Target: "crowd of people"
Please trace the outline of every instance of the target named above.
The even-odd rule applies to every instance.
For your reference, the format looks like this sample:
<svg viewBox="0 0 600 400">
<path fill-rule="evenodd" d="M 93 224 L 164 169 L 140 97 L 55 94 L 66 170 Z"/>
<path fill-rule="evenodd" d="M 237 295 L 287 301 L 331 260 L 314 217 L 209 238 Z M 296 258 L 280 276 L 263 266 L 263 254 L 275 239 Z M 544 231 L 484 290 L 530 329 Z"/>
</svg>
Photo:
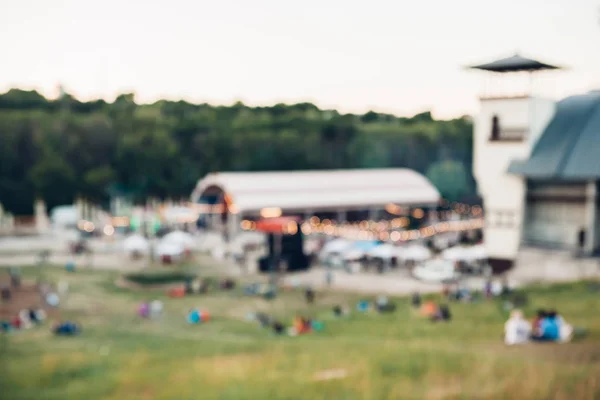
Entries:
<svg viewBox="0 0 600 400">
<path fill-rule="evenodd" d="M 569 342 L 577 331 L 554 310 L 538 310 L 534 318 L 529 322 L 519 308 L 525 305 L 526 301 L 520 298 L 506 311 L 513 309 L 504 327 L 504 340 L 507 345 L 516 345 L 531 342 Z M 482 291 L 473 292 L 462 286 L 444 286 L 442 292 L 442 302 L 438 303 L 431 300 L 423 301 L 419 292 L 413 293 L 410 301 L 413 308 L 421 315 L 435 322 L 448 322 L 453 318 L 448 304 L 453 301 L 472 302 L 478 299 L 501 297 L 506 300 L 516 296 L 505 281 L 501 283 L 488 281 Z M 302 315 L 296 315 L 292 322 L 287 326 L 263 313 L 256 313 L 251 319 L 257 321 L 262 327 L 271 329 L 277 335 L 287 334 L 291 336 L 301 335 L 323 330 L 323 323 Z M 40 307 L 22 310 L 10 320 L 1 321 L 0 327 L 3 331 L 27 329 L 40 324 L 46 319 L 46 312 Z M 396 305 L 385 296 L 380 296 L 373 301 L 363 300 L 357 302 L 355 311 L 362 313 L 373 311 L 380 313 L 396 312 Z M 157 300 L 140 304 L 137 311 L 141 318 L 156 319 L 163 312 L 163 303 Z M 183 295 L 207 293 L 208 289 L 208 280 L 194 279 L 179 288 Z M 12 290 L 20 288 L 21 282 L 19 272 L 10 270 L 10 286 L 0 288 L 2 301 L 6 303 L 11 302 Z M 58 323 L 51 328 L 56 335 L 78 335 L 81 331 L 80 326 L 69 321 Z M 245 295 L 260 295 L 268 299 L 268 294 L 275 292 L 272 284 L 254 284 L 244 287 Z M 58 306 L 58 296 L 50 285 L 42 283 L 37 285 L 42 297 L 48 305 L 54 307 Z M 207 311 L 194 308 L 187 313 L 187 321 L 191 324 L 198 324 L 207 322 L 212 318 Z M 307 306 L 311 306 L 317 301 L 317 293 L 312 287 L 305 287 L 303 293 Z M 332 309 L 334 318 L 340 318 L 350 314 L 350 309 L 336 304 Z M 224 279 L 216 286 L 221 290 L 231 290 L 235 288 L 235 282 L 230 279 Z M 65 294 L 68 290 L 64 283 L 57 288 L 59 293 Z M 52 296 L 57 297 L 55 302 Z"/>
</svg>

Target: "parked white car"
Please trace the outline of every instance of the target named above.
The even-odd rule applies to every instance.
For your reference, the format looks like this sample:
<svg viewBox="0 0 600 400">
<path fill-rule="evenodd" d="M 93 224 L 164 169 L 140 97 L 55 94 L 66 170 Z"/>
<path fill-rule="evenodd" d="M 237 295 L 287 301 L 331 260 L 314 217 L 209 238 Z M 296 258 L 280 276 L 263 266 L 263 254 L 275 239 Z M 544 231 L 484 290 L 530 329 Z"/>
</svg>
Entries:
<svg viewBox="0 0 600 400">
<path fill-rule="evenodd" d="M 460 275 L 455 266 L 455 262 L 442 259 L 433 259 L 418 266 L 413 269 L 413 276 L 420 280 L 431 282 L 446 282 L 453 281 L 459 278 Z"/>
</svg>

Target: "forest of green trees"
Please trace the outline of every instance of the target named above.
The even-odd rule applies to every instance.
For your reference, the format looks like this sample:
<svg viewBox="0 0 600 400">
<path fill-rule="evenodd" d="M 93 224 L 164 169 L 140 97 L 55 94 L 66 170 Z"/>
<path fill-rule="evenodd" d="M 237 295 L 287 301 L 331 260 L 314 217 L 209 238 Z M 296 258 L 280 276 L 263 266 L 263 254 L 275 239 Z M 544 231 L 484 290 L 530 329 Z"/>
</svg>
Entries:
<svg viewBox="0 0 600 400">
<path fill-rule="evenodd" d="M 0 204 L 15 215 L 31 214 L 35 197 L 44 198 L 49 207 L 71 203 L 77 195 L 106 205 L 111 196 L 122 195 L 140 201 L 148 196 L 178 198 L 187 197 L 200 177 L 211 171 L 246 171 L 405 167 L 427 174 L 445 197 L 453 200 L 474 194 L 474 184 L 470 173 L 472 161 L 472 124 L 468 117 L 446 121 L 434 120 L 429 112 L 406 118 L 373 112 L 362 115 L 341 114 L 333 110 L 322 110 L 310 103 L 279 104 L 269 107 L 250 107 L 240 103 L 229 106 L 217 106 L 160 100 L 152 104 L 135 104 L 134 94 L 121 94 L 112 104 L 101 100 L 82 102 L 67 94 L 56 100 L 50 100 L 36 92 L 13 89 L 0 96 Z"/>
</svg>

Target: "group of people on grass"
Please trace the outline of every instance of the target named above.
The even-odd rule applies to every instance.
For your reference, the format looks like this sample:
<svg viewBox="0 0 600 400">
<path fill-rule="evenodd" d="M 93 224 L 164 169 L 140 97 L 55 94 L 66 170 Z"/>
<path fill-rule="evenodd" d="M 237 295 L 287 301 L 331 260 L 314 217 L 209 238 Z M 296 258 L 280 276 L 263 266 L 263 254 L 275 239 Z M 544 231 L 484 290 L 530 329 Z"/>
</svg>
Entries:
<svg viewBox="0 0 600 400">
<path fill-rule="evenodd" d="M 481 291 L 479 290 L 472 290 L 466 286 L 462 285 L 459 283 L 452 285 L 447 284 L 443 285 L 441 295 L 450 301 L 472 302 L 479 301 L 485 299 L 489 299 L 509 295 L 513 292 L 506 280 L 501 281 L 495 280 L 487 280 Z"/>
<path fill-rule="evenodd" d="M 44 310 L 40 308 L 35 309 L 23 309 L 16 315 L 8 321 L 1 321 L 0 325 L 3 331 L 27 329 L 40 324 L 46 319 L 46 314 Z"/>
<path fill-rule="evenodd" d="M 162 313 L 163 309 L 163 303 L 158 300 L 154 300 L 150 302 L 144 302 L 139 305 L 138 310 L 138 315 L 143 318 L 155 319 L 159 317 Z"/>
<path fill-rule="evenodd" d="M 15 317 L 8 321 L 0 321 L 0 332 L 9 332 L 29 329 L 35 326 L 41 325 L 47 318 L 46 312 L 41 307 L 36 309 L 25 309 L 20 311 Z M 52 332 L 57 335 L 68 336 L 76 335 L 80 333 L 81 329 L 79 325 L 68 321 L 64 322 L 55 323 L 52 327 Z"/>
<path fill-rule="evenodd" d="M 258 313 L 252 313 L 248 314 L 247 319 L 251 321 L 255 321 L 259 323 L 262 328 L 271 328 L 275 335 L 282 335 L 287 333 L 290 336 L 302 335 L 322 330 L 324 328 L 323 323 L 301 315 L 296 315 L 292 322 L 291 326 L 287 327 L 279 321 L 262 312 Z"/>
<path fill-rule="evenodd" d="M 209 312 L 205 310 L 201 310 L 197 308 L 192 308 L 188 313 L 186 318 L 188 323 L 191 324 L 196 324 L 205 323 L 211 320 L 211 316 Z"/>
<path fill-rule="evenodd" d="M 564 320 L 556 311 L 552 310 L 548 311 L 544 310 L 539 310 L 532 322 L 526 320 L 522 311 L 514 309 L 505 325 L 505 343 L 509 345 L 514 345 L 527 343 L 531 341 L 544 342 L 566 342 L 571 340 L 574 331 L 573 327 Z"/>
</svg>

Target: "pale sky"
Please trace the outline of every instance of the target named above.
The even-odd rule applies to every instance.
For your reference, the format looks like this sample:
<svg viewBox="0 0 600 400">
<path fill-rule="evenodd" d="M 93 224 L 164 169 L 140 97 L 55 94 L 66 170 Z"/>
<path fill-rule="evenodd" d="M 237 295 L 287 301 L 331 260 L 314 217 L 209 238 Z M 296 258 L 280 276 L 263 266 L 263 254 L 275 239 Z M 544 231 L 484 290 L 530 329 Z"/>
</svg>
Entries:
<svg viewBox="0 0 600 400">
<path fill-rule="evenodd" d="M 274 0 L 0 0 L 0 93 L 14 87 L 38 90 L 53 97 L 60 82 L 68 92 L 83 100 L 100 97 L 111 100 L 120 92 L 134 91 L 139 102 L 149 102 L 164 98 L 229 105 L 237 100 L 253 105 L 310 101 L 321 107 L 361 113 L 371 109 L 405 116 L 430 109 L 437 117 L 448 118 L 475 112 L 482 76 L 465 70 L 463 66 L 512 55 L 517 49 L 522 55 L 570 67 L 567 71 L 552 74 L 538 90 L 553 99 L 600 88 L 600 0 L 411 0 L 310 0 L 296 1 Z"/>
</svg>

